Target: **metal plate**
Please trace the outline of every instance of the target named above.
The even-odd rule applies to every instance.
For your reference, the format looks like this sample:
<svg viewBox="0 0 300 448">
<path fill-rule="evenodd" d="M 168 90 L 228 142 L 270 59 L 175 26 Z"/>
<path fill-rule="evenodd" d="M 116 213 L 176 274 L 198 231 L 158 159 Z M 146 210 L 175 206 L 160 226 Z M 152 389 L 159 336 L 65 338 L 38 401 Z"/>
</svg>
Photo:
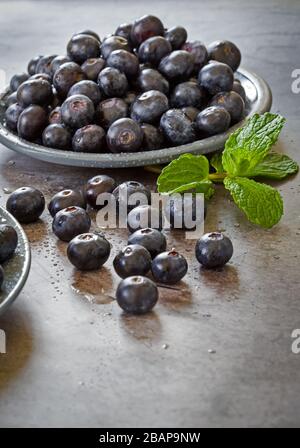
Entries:
<svg viewBox="0 0 300 448">
<path fill-rule="evenodd" d="M 0 95 L 0 142 L 12 150 L 22 153 L 34 158 L 48 162 L 72 166 L 110 168 L 119 168 L 150 165 L 163 163 L 167 163 L 182 154 L 187 152 L 195 154 L 206 154 L 222 149 L 229 134 L 234 130 L 243 124 L 243 121 L 232 127 L 225 133 L 219 135 L 196 141 L 190 144 L 152 151 L 146 151 L 126 154 L 124 153 L 118 154 L 104 153 L 106 154 L 79 153 L 52 149 L 28 142 L 20 138 L 8 130 L 5 126 L 4 114 L 5 110 L 4 99 L 8 92 L 7 90 Z M 270 110 L 272 102 L 272 96 L 270 88 L 266 82 L 260 77 L 254 73 L 243 69 L 239 69 L 236 76 L 241 82 L 245 90 L 247 99 L 246 104 L 246 117 L 256 113 L 263 113 Z"/>
<path fill-rule="evenodd" d="M 0 293 L 0 315 L 7 310 L 7 309 L 19 295 L 27 279 L 29 273 L 31 261 L 30 246 L 26 234 L 20 225 L 11 214 L 7 212 L 4 208 L 0 207 L 0 224 L 7 224 L 13 227 L 16 231 L 18 235 L 18 245 L 12 258 L 10 259 L 2 265 L 5 275 L 3 284 Z"/>
</svg>

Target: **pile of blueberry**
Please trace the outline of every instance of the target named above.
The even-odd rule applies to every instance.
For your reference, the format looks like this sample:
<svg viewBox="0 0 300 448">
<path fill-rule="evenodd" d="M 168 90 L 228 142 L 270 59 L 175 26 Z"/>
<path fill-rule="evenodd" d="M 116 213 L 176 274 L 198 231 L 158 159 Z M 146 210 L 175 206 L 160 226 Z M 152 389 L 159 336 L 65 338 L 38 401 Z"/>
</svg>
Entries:
<svg viewBox="0 0 300 448">
<path fill-rule="evenodd" d="M 128 244 L 118 252 L 113 261 L 113 265 L 116 272 L 122 279 L 117 289 L 116 296 L 117 301 L 121 308 L 129 313 L 140 314 L 151 310 L 158 300 L 158 289 L 157 284 L 170 285 L 177 283 L 184 277 L 188 269 L 188 265 L 186 259 L 174 249 L 167 250 L 167 241 L 163 232 L 159 229 L 149 227 L 143 228 L 134 227 L 130 219 L 132 213 L 142 207 L 152 207 L 140 205 L 134 208 L 128 207 L 128 228 L 131 233 L 128 239 Z M 91 220 L 87 210 L 88 206 L 97 209 L 101 207 L 96 202 L 98 195 L 105 192 L 114 195 L 117 205 L 120 198 L 120 191 L 126 186 L 128 196 L 137 192 L 142 192 L 150 197 L 150 191 L 143 185 L 137 182 L 126 182 L 117 186 L 115 180 L 106 175 L 98 175 L 88 181 L 82 191 L 68 190 L 61 191 L 54 195 L 48 205 L 48 210 L 53 218 L 52 227 L 54 233 L 59 239 L 68 243 L 67 254 L 69 260 L 78 270 L 97 270 L 108 260 L 111 250 L 111 245 L 102 232 L 90 232 Z M 233 247 L 229 238 L 218 232 L 204 234 L 196 243 L 195 252 L 196 257 L 200 264 L 208 268 L 215 268 L 225 265 L 233 255 Z M 22 223 L 28 223 L 36 221 L 44 211 L 45 201 L 43 194 L 37 189 L 29 187 L 23 187 L 12 193 L 7 201 L 6 208 Z M 146 277 L 151 272 L 153 280 Z M 2 236 L 0 232 L 0 247 L 2 243 Z"/>
<path fill-rule="evenodd" d="M 18 237 L 17 233 L 13 227 L 6 224 L 1 224 L 0 227 L 0 289 L 2 285 L 4 280 L 4 270 L 2 264 L 8 261 L 13 255 L 15 251 L 18 244 Z"/>
<path fill-rule="evenodd" d="M 66 55 L 37 56 L 28 63 L 28 73 L 15 74 L 10 81 L 11 94 L 7 97 L 6 126 L 25 140 L 60 150 L 97 153 L 105 152 L 122 153 L 152 150 L 185 144 L 223 132 L 243 118 L 245 107 L 245 91 L 234 73 L 240 65 L 241 53 L 234 43 L 225 40 L 213 42 L 206 48 L 201 41 L 187 41 L 187 31 L 181 26 L 165 29 L 160 19 L 151 15 L 146 15 L 129 24 L 121 24 L 115 32 L 102 40 L 95 32 L 87 30 L 77 33 L 68 42 Z"/>
</svg>

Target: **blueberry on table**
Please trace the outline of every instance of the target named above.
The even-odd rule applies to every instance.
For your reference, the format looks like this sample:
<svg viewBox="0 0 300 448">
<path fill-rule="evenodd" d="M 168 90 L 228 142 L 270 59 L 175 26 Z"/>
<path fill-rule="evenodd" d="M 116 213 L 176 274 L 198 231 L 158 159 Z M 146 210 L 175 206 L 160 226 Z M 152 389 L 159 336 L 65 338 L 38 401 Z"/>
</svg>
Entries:
<svg viewBox="0 0 300 448">
<path fill-rule="evenodd" d="M 57 212 L 54 217 L 52 225 L 52 229 L 54 233 L 60 240 L 68 242 L 72 240 L 76 236 L 80 234 L 89 232 L 91 224 L 91 221 L 89 216 L 85 210 L 79 207 L 75 206 L 71 206 Z"/>
<path fill-rule="evenodd" d="M 29 75 L 31 76 L 37 73 L 36 70 L 37 65 L 39 61 L 42 57 L 43 56 L 39 55 L 31 59 L 28 63 L 27 70 Z"/>
<path fill-rule="evenodd" d="M 59 106 L 57 107 L 56 107 L 49 113 L 49 117 L 48 118 L 49 124 L 62 124 L 61 111 L 61 107 Z"/>
<path fill-rule="evenodd" d="M 177 108 L 181 108 L 189 106 L 195 107 L 201 110 L 207 103 L 207 93 L 204 88 L 198 85 L 197 82 L 188 81 L 179 84 L 175 87 L 171 95 L 170 100 L 172 107 Z"/>
<path fill-rule="evenodd" d="M 75 34 L 70 40 L 67 45 L 67 53 L 70 58 L 76 63 L 81 64 L 85 61 L 90 58 L 96 58 L 100 57 L 100 42 L 94 37 L 90 35 L 84 34 Z"/>
<path fill-rule="evenodd" d="M 228 92 L 222 92 L 218 94 L 213 97 L 210 103 L 211 106 L 217 106 L 222 107 L 227 110 L 231 117 L 231 122 L 236 123 L 240 121 L 243 117 L 245 112 L 245 104 L 241 96 L 237 93 L 233 91 Z"/>
<path fill-rule="evenodd" d="M 107 67 L 100 72 L 98 79 L 98 84 L 102 92 L 108 97 L 123 97 L 126 93 L 128 89 L 128 82 L 125 74 L 121 72 L 117 69 L 112 67 Z"/>
<path fill-rule="evenodd" d="M 162 148 L 163 148 L 164 142 L 164 137 L 161 129 L 152 125 L 147 123 L 143 123 L 141 126 L 142 132 L 143 130 L 144 136 L 142 145 L 142 149 L 147 151 L 150 150 L 156 150 Z"/>
<path fill-rule="evenodd" d="M 44 129 L 42 137 L 42 141 L 44 146 L 62 150 L 70 150 L 72 147 L 72 136 L 69 130 L 62 124 L 56 123 L 51 124 Z"/>
<path fill-rule="evenodd" d="M 198 80 L 199 84 L 205 88 L 211 95 L 214 95 L 221 92 L 228 91 L 232 90 L 233 82 L 234 78 L 232 69 L 227 65 L 223 63 L 219 62 L 212 61 L 203 67 L 200 71 L 198 76 Z"/>
<path fill-rule="evenodd" d="M 232 90 L 240 95 L 244 102 L 246 102 L 246 94 L 244 89 L 239 80 L 234 80 Z"/>
<path fill-rule="evenodd" d="M 116 293 L 116 299 L 119 305 L 126 313 L 133 314 L 143 314 L 151 311 L 157 302 L 158 298 L 158 289 L 154 282 L 146 277 L 140 276 L 132 276 L 122 280 L 119 284 Z"/>
<path fill-rule="evenodd" d="M 117 36 L 110 36 L 103 41 L 100 48 L 101 52 L 101 56 L 106 60 L 111 53 L 112 52 L 116 50 L 125 50 L 131 52 L 131 47 L 129 44 L 127 39 L 123 37 Z"/>
<path fill-rule="evenodd" d="M 104 236 L 98 234 L 88 233 L 84 233 L 74 237 L 69 243 L 67 250 L 67 255 L 69 260 L 77 269 L 82 270 L 95 270 L 100 269 L 102 265 L 106 262 L 109 257 L 111 249 L 110 244 Z"/>
<path fill-rule="evenodd" d="M 91 80 L 96 82 L 101 71 L 105 66 L 105 60 L 102 58 L 88 58 L 81 66 L 81 68 L 85 75 L 87 79 Z"/>
<path fill-rule="evenodd" d="M 181 48 L 186 41 L 187 37 L 187 33 L 186 29 L 180 26 L 175 26 L 171 28 L 170 28 L 166 31 L 165 32 L 165 38 L 169 41 L 171 45 L 173 50 L 177 50 L 181 49 Z"/>
<path fill-rule="evenodd" d="M 135 78 L 138 74 L 139 70 L 139 62 L 137 57 L 132 53 L 125 50 L 114 50 L 109 56 L 107 60 L 107 66 L 116 68 L 120 71 L 124 73 L 127 77 L 129 79 Z"/>
<path fill-rule="evenodd" d="M 18 102 L 22 107 L 26 107 L 30 105 L 34 105 L 47 106 L 52 102 L 53 98 L 53 93 L 51 84 L 47 81 L 40 79 L 31 79 L 21 84 L 17 91 L 17 98 Z"/>
<path fill-rule="evenodd" d="M 10 88 L 11 92 L 18 90 L 19 86 L 24 82 L 28 80 L 29 76 L 27 73 L 22 73 L 13 75 L 10 81 Z"/>
<path fill-rule="evenodd" d="M 160 209 L 154 207 L 150 205 L 143 204 L 135 207 L 128 213 L 127 220 L 127 226 L 130 232 L 132 233 L 138 230 L 143 228 L 150 227 L 160 230 L 163 228 L 164 222 L 164 217 Z"/>
<path fill-rule="evenodd" d="M 169 142 L 175 145 L 181 145 L 192 142 L 196 139 L 195 127 L 193 122 L 189 118 L 181 109 L 170 109 L 165 113 L 163 114 L 160 121 L 160 125 L 162 129 L 165 136 Z"/>
<path fill-rule="evenodd" d="M 121 23 L 117 28 L 114 34 L 114 35 L 122 37 L 126 39 L 131 45 L 131 37 L 132 23 Z"/>
<path fill-rule="evenodd" d="M 136 231 L 129 236 L 128 240 L 128 244 L 135 244 L 140 245 L 146 248 L 149 252 L 152 258 L 154 258 L 160 253 L 165 251 L 167 243 L 165 235 L 157 229 L 149 228 L 144 228 Z"/>
<path fill-rule="evenodd" d="M 142 183 L 134 181 L 126 181 L 117 186 L 113 191 L 113 194 L 116 200 L 118 210 L 122 201 L 127 201 L 127 212 L 131 211 L 134 208 L 141 203 L 138 196 L 135 198 L 130 196 L 135 195 L 133 194 L 143 195 L 143 203 L 151 204 L 151 191 L 142 184 Z M 135 200 L 133 199 L 137 199 L 137 203 Z"/>
<path fill-rule="evenodd" d="M 6 203 L 6 209 L 21 223 L 31 223 L 37 221 L 43 212 L 45 207 L 45 199 L 42 193 L 38 190 L 32 187 L 21 187 L 13 192 L 9 197 Z"/>
<path fill-rule="evenodd" d="M 18 237 L 17 233 L 14 228 L 10 226 L 5 224 L 1 224 L 0 227 L 0 263 L 2 263 L 9 259 L 14 253 L 18 243 Z"/>
<path fill-rule="evenodd" d="M 53 60 L 57 55 L 45 55 L 47 56 L 42 56 L 38 62 L 36 68 L 36 73 L 38 74 L 42 74 L 42 73 L 50 76 L 51 77 L 52 75 L 51 64 Z"/>
<path fill-rule="evenodd" d="M 181 49 L 188 52 L 193 56 L 194 64 L 194 68 L 193 72 L 194 74 L 198 74 L 199 70 L 205 65 L 207 64 L 208 60 L 208 54 L 207 50 L 205 46 L 201 41 L 195 40 L 196 41 L 191 41 L 187 42 L 183 45 Z"/>
<path fill-rule="evenodd" d="M 199 132 L 205 136 L 209 136 L 218 134 L 227 131 L 230 125 L 231 117 L 229 113 L 225 108 L 217 106 L 212 106 L 203 110 L 197 115 L 196 120 L 196 127 Z"/>
<path fill-rule="evenodd" d="M 213 268 L 220 267 L 226 264 L 231 258 L 233 254 L 233 246 L 231 240 L 226 236 L 221 233 L 217 232 L 213 232 L 205 234 L 197 241 L 195 249 L 195 254 L 198 261 L 200 263 L 207 268 Z"/>
<path fill-rule="evenodd" d="M 131 118 L 139 122 L 152 123 L 157 123 L 164 112 L 168 110 L 169 105 L 167 96 L 159 91 L 152 90 L 145 92 L 138 96 L 132 105 L 131 110 Z"/>
<path fill-rule="evenodd" d="M 23 110 L 19 117 L 18 122 L 17 130 L 20 137 L 33 142 L 40 138 L 44 129 L 47 125 L 47 115 L 44 108 L 40 106 L 36 105 L 32 105 Z"/>
<path fill-rule="evenodd" d="M 65 63 L 72 62 L 71 59 L 67 56 L 56 56 L 51 62 L 50 67 L 52 78 L 59 67 Z"/>
<path fill-rule="evenodd" d="M 51 199 L 48 205 L 48 210 L 53 218 L 56 214 L 56 213 L 65 208 L 74 206 L 79 207 L 86 210 L 86 202 L 84 197 L 82 193 L 74 190 L 67 189 L 59 192 L 54 195 Z"/>
<path fill-rule="evenodd" d="M 152 15 L 145 15 L 140 18 L 134 21 L 131 31 L 131 39 L 134 45 L 137 47 L 144 41 L 149 38 L 153 36 L 164 36 L 164 27 L 160 19 Z"/>
<path fill-rule="evenodd" d="M 109 128 L 107 134 L 107 144 L 110 151 L 114 153 L 131 152 L 135 152 L 140 150 L 143 139 L 143 132 L 141 128 L 138 123 L 133 120 L 129 118 L 122 118 L 113 122 Z"/>
<path fill-rule="evenodd" d="M 169 54 L 172 50 L 172 46 L 168 40 L 161 36 L 155 36 L 149 38 L 142 42 L 138 50 L 138 57 L 140 62 L 145 63 L 149 63 L 154 66 L 157 66 L 160 62 L 162 58 Z"/>
<path fill-rule="evenodd" d="M 200 110 L 192 106 L 186 106 L 188 107 L 184 107 L 181 109 L 185 114 L 191 121 L 195 121 L 198 114 L 199 114 Z"/>
<path fill-rule="evenodd" d="M 163 252 L 158 255 L 153 259 L 151 268 L 153 277 L 157 282 L 167 284 L 174 284 L 180 281 L 186 274 L 188 269 L 188 265 L 186 260 L 184 256 L 183 256 L 173 249 L 168 252 Z"/>
<path fill-rule="evenodd" d="M 76 129 L 80 128 L 92 123 L 94 118 L 95 112 L 94 104 L 89 98 L 84 95 L 72 95 L 65 100 L 61 107 L 61 114 L 63 123 L 71 128 Z"/>
<path fill-rule="evenodd" d="M 118 275 L 122 278 L 139 275 L 146 275 L 150 271 L 151 267 L 151 256 L 147 249 L 140 245 L 135 244 L 127 246 L 120 251 L 115 257 L 113 261 L 113 265 L 115 270 Z"/>
<path fill-rule="evenodd" d="M 61 65 L 56 71 L 53 77 L 53 84 L 59 96 L 63 99 L 66 97 L 71 87 L 78 82 L 85 79 L 86 75 L 80 66 L 74 62 L 68 62 Z"/>
<path fill-rule="evenodd" d="M 140 73 L 137 79 L 137 84 L 140 90 L 144 92 L 152 90 L 159 91 L 167 95 L 169 91 L 169 83 L 163 76 L 160 72 L 154 69 L 150 68 L 144 68 Z"/>
<path fill-rule="evenodd" d="M 169 81 L 176 82 L 187 80 L 193 72 L 194 68 L 194 60 L 193 56 L 189 52 L 182 50 L 177 50 L 172 52 L 168 55 L 163 58 L 160 63 L 158 69 Z"/>
<path fill-rule="evenodd" d="M 102 208 L 105 204 L 101 205 L 97 203 L 98 196 L 104 193 L 111 193 L 115 190 L 116 186 L 116 181 L 112 178 L 106 175 L 99 175 L 89 179 L 85 187 L 85 197 L 87 202 L 92 208 L 97 209 Z"/>
<path fill-rule="evenodd" d="M 106 129 L 109 128 L 112 123 L 122 118 L 126 118 L 128 115 L 128 106 L 124 100 L 120 98 L 110 98 L 103 101 L 97 106 L 95 114 L 95 119 L 96 123 Z"/>
<path fill-rule="evenodd" d="M 99 87 L 96 82 L 89 80 L 82 80 L 75 84 L 71 87 L 68 93 L 68 97 L 74 95 L 83 95 L 88 97 L 93 103 L 95 107 L 99 104 L 102 98 L 102 96 Z"/>
<path fill-rule="evenodd" d="M 5 121 L 8 128 L 13 131 L 17 131 L 17 126 L 19 117 L 22 112 L 23 112 L 24 108 L 19 105 L 18 103 L 14 103 L 7 108 L 5 112 Z"/>
<path fill-rule="evenodd" d="M 76 131 L 73 137 L 72 144 L 73 151 L 80 152 L 99 153 L 104 151 L 106 147 L 106 136 L 105 132 L 103 128 L 97 125 L 91 124 L 93 125 L 88 125 L 81 128 Z"/>
<path fill-rule="evenodd" d="M 240 64 L 241 60 L 241 55 L 240 51 L 237 46 L 233 43 L 224 39 L 223 41 L 216 41 L 211 43 L 208 47 L 208 51 L 209 59 L 218 61 L 226 64 L 230 66 L 234 72 L 236 71 Z"/>
</svg>

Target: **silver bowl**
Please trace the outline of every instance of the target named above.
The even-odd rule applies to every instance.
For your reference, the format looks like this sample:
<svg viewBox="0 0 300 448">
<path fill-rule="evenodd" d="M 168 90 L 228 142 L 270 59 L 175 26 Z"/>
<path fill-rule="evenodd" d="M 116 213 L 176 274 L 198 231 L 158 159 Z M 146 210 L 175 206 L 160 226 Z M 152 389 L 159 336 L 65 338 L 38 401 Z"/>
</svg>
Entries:
<svg viewBox="0 0 300 448">
<path fill-rule="evenodd" d="M 170 147 L 153 151 L 142 151 L 128 154 L 122 153 L 118 154 L 106 153 L 79 153 L 72 151 L 66 151 L 49 148 L 26 141 L 9 131 L 5 126 L 5 107 L 4 100 L 8 93 L 8 89 L 0 95 L 0 142 L 9 148 L 15 151 L 43 161 L 64 165 L 85 167 L 104 168 L 119 168 L 140 166 L 160 164 L 169 162 L 180 155 L 185 153 L 200 154 L 206 154 L 214 152 L 223 148 L 226 140 L 231 132 L 242 125 L 244 120 L 229 129 L 227 132 L 188 144 L 175 147 Z M 246 118 L 255 113 L 263 113 L 270 110 L 272 102 L 272 96 L 270 88 L 266 82 L 260 77 L 254 73 L 241 68 L 236 72 L 236 76 L 240 81 L 246 92 Z"/>
</svg>

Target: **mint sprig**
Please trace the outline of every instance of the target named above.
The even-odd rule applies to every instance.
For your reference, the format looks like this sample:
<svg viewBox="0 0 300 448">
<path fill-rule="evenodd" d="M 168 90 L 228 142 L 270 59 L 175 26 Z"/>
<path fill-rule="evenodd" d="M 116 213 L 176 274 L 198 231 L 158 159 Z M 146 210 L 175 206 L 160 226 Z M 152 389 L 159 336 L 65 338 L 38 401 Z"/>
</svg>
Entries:
<svg viewBox="0 0 300 448">
<path fill-rule="evenodd" d="M 260 177 L 280 180 L 298 171 L 298 164 L 286 155 L 269 152 L 276 142 L 285 121 L 283 117 L 276 114 L 266 113 L 262 115 L 255 114 L 240 128 L 230 135 L 226 142 L 224 151 L 213 156 L 210 163 L 216 172 L 210 173 L 208 159 L 202 155 L 197 156 L 190 154 L 185 154 L 173 161 L 163 169 L 157 180 L 158 192 L 171 194 L 177 192 L 191 191 L 204 193 L 206 199 L 210 198 L 214 191 L 212 182 L 223 182 L 225 187 L 231 194 L 235 202 L 251 222 L 268 229 L 278 223 L 283 214 L 283 204 L 282 199 L 278 191 L 271 186 L 249 179 Z"/>
</svg>

